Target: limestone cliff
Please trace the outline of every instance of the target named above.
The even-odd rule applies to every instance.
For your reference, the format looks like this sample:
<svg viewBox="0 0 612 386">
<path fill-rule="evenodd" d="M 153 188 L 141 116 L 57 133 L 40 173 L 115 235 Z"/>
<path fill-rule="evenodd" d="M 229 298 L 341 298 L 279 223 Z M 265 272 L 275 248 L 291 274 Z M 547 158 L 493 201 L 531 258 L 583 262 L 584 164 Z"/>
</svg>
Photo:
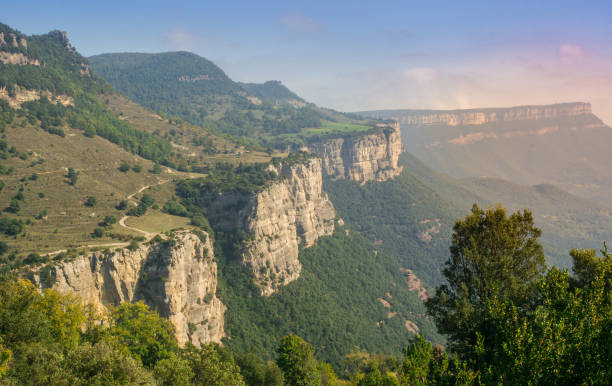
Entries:
<svg viewBox="0 0 612 386">
<path fill-rule="evenodd" d="M 590 103 L 571 103 L 535 106 L 522 106 L 509 108 L 489 109 L 449 110 L 388 110 L 386 111 L 363 113 L 367 115 L 383 118 L 389 118 L 397 120 L 401 125 L 413 125 L 417 126 L 426 125 L 445 125 L 450 126 L 481 125 L 494 122 L 529 120 L 541 120 L 562 117 L 569 117 L 583 115 L 592 113 Z"/>
<path fill-rule="evenodd" d="M 64 106 L 74 106 L 75 104 L 74 98 L 66 95 L 55 95 L 47 91 L 33 90 L 14 85 L 11 93 L 6 87 L 0 87 L 0 99 L 7 101 L 10 106 L 15 109 L 20 109 L 22 104 L 27 102 L 39 100 L 43 97 L 45 97 L 52 103 L 57 104 L 61 104 Z"/>
<path fill-rule="evenodd" d="M 330 139 L 309 145 L 308 150 L 318 155 L 322 158 L 325 171 L 328 175 L 341 179 L 349 179 L 364 183 L 371 180 L 384 181 L 394 177 L 402 172 L 402 168 L 397 164 L 402 148 L 399 124 L 394 123 L 389 125 L 382 125 L 372 132 L 361 135 L 352 135 Z"/>
<path fill-rule="evenodd" d="M 334 229 L 335 209 L 322 189 L 322 172 L 320 158 L 311 158 L 304 163 L 294 164 L 281 163 L 269 167 L 279 178 L 264 189 L 256 193 L 250 194 L 232 192 L 219 195 L 209 209 L 208 216 L 214 228 L 225 231 L 242 231 L 249 235 L 245 241 L 242 256 L 243 263 L 252 269 L 256 283 L 261 289 L 263 295 L 270 295 L 280 286 L 285 285 L 299 277 L 301 265 L 298 259 L 299 245 L 306 247 L 312 246 L 319 237 L 332 234 Z M 239 211 L 228 216 L 228 208 L 240 206 Z"/>
<path fill-rule="evenodd" d="M 170 237 L 167 241 L 150 245 L 142 245 L 134 250 L 120 249 L 110 253 L 94 253 L 42 269 L 32 275 L 32 281 L 42 287 L 55 289 L 62 293 L 72 292 L 81 297 L 84 302 L 92 304 L 99 309 L 125 302 L 133 302 L 142 300 L 172 322 L 176 329 L 177 340 L 182 345 L 190 342 L 197 346 L 210 342 L 219 342 L 224 335 L 224 313 L 226 308 L 216 296 L 217 276 L 217 266 L 214 259 L 212 242 L 207 236 L 203 242 L 197 235 L 187 232 L 180 232 Z"/>
</svg>

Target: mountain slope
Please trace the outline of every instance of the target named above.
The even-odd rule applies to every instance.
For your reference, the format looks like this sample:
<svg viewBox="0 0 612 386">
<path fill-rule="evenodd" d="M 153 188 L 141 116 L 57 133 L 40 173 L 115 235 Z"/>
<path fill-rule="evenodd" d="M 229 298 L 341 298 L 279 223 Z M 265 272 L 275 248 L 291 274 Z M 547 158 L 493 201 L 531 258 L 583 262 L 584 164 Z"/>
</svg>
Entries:
<svg viewBox="0 0 612 386">
<path fill-rule="evenodd" d="M 527 208 L 533 212 L 536 224 L 543 230 L 542 241 L 548 263 L 567 267 L 570 263 L 568 252 L 572 248 L 600 248 L 603 242 L 612 239 L 612 209 L 575 196 L 551 185 L 521 186 L 503 180 L 478 178 L 456 179 L 435 171 L 407 152 L 399 158 L 404 171 L 393 180 L 382 182 L 369 182 L 363 185 L 351 181 L 327 180 L 324 186 L 339 214 L 349 226 L 357 230 L 373 242 L 387 255 L 392 257 L 404 268 L 412 270 L 428 286 L 438 285 L 442 279 L 441 270 L 449 255 L 448 248 L 454 220 L 464 217 L 474 203 L 484 207 L 501 203 L 509 212 Z"/>
<path fill-rule="evenodd" d="M 55 252 L 74 254 L 73 250 L 80 247 L 115 247 L 128 245 L 130 240 L 147 234 L 147 230 L 189 226 L 187 220 L 163 213 L 159 210 L 172 195 L 176 179 L 191 175 L 171 169 L 207 171 L 220 161 L 234 163 L 270 160 L 269 154 L 248 151 L 229 140 L 220 138 L 201 128 L 166 119 L 112 92 L 109 84 L 90 72 L 88 62 L 73 48 L 64 32 L 56 31 L 44 35 L 27 36 L 0 23 L 3 38 L 0 43 L 0 171 L 3 175 L 0 185 L 0 241 L 7 244 L 9 251 L 0 257 L 0 262 L 18 265 L 31 253 L 40 254 Z M 145 192 L 158 201 L 142 216 L 120 220 Z M 127 202 L 121 210 L 116 207 L 123 201 Z"/>
<path fill-rule="evenodd" d="M 379 118 L 396 119 L 401 123 L 404 145 L 406 149 L 439 171 L 458 177 L 481 176 L 500 178 L 524 185 L 547 183 L 556 185 L 570 192 L 608 205 L 612 204 L 612 171 L 609 166 L 612 162 L 608 144 L 612 142 L 612 130 L 593 114 L 589 103 L 572 103 L 546 106 L 526 106 L 502 109 L 457 110 L 450 111 L 420 110 L 389 110 L 366 112 L 362 114 Z"/>
<path fill-rule="evenodd" d="M 206 59 L 188 52 L 170 52 L 159 54 L 141 54 L 129 53 L 97 55 L 89 58 L 94 71 L 111 83 L 116 89 L 136 102 L 172 117 L 179 117 L 195 125 L 210 128 L 217 132 L 250 139 L 265 145 L 284 149 L 307 129 L 318 128 L 328 129 L 334 126 L 327 123 L 359 123 L 365 120 L 352 118 L 343 114 L 308 104 L 277 81 L 270 81 L 263 84 L 241 83 L 234 82 L 218 67 Z"/>
<path fill-rule="evenodd" d="M 504 180 L 491 178 L 471 178 L 457 179 L 433 170 L 415 157 L 406 152 L 400 160 L 405 169 L 409 169 L 418 180 L 463 212 L 467 212 L 474 202 L 482 206 L 501 204 L 508 210 L 514 211 L 525 208 L 531 209 L 536 223 L 543 231 L 542 241 L 548 263 L 568 267 L 570 262 L 568 253 L 571 248 L 601 248 L 603 242 L 612 239 L 612 208 L 581 198 L 552 185 L 544 184 L 529 186 L 515 184 Z"/>
</svg>

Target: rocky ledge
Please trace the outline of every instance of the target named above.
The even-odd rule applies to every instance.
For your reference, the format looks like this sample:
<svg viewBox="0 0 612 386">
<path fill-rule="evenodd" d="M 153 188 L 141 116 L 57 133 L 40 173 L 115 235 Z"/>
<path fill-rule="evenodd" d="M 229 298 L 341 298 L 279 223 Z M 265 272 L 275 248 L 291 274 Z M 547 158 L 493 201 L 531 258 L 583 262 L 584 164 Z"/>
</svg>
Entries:
<svg viewBox="0 0 612 386">
<path fill-rule="evenodd" d="M 167 241 L 151 244 L 144 244 L 135 249 L 120 249 L 106 253 L 98 252 L 42 268 L 31 274 L 30 279 L 42 288 L 51 288 L 62 293 L 72 292 L 80 297 L 84 303 L 90 303 L 99 310 L 125 302 L 134 302 L 142 300 L 170 320 L 175 327 L 177 340 L 182 345 L 189 342 L 197 346 L 211 342 L 220 342 L 224 335 L 224 313 L 226 308 L 216 296 L 217 278 L 217 265 L 214 258 L 212 242 L 205 233 L 198 235 L 188 232 L 180 232 L 170 236 Z"/>
</svg>

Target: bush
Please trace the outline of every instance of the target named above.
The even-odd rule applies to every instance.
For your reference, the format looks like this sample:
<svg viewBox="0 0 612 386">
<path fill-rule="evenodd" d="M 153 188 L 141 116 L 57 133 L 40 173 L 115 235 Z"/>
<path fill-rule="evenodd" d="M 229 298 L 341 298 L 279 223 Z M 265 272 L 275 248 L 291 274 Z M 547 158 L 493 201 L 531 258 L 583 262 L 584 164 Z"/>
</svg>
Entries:
<svg viewBox="0 0 612 386">
<path fill-rule="evenodd" d="M 19 200 L 15 198 L 12 198 L 9 205 L 5 210 L 8 212 L 13 213 L 17 213 L 20 211 L 20 207 Z"/>
<path fill-rule="evenodd" d="M 92 233 L 92 237 L 96 238 L 100 238 L 103 237 L 104 233 L 103 229 L 101 228 L 95 228 L 93 232 Z"/>
<path fill-rule="evenodd" d="M 115 208 L 118 210 L 125 210 L 127 208 L 128 204 L 127 200 L 123 200 L 119 202 Z"/>
<path fill-rule="evenodd" d="M 73 186 L 75 185 L 78 179 L 79 172 L 72 168 L 69 168 L 67 174 L 68 183 Z"/>
<path fill-rule="evenodd" d="M 95 206 L 97 201 L 95 197 L 91 196 L 90 197 L 89 196 L 85 202 L 85 206 L 92 207 L 94 207 Z"/>
<path fill-rule="evenodd" d="M 189 216 L 189 213 L 185 207 L 179 203 L 178 203 L 174 198 L 168 201 L 167 201 L 165 205 L 163 206 L 162 211 L 166 213 L 178 216 L 187 217 Z"/>
<path fill-rule="evenodd" d="M 120 164 L 118 170 L 124 173 L 128 172 L 129 171 L 131 167 L 130 164 L 124 161 Z"/>
<path fill-rule="evenodd" d="M 117 221 L 115 217 L 111 215 L 105 216 L 103 223 L 105 226 L 109 226 L 115 224 Z"/>
<path fill-rule="evenodd" d="M 140 173 L 143 169 L 141 165 L 139 164 L 135 164 L 132 168 L 133 171 L 137 173 Z"/>
</svg>

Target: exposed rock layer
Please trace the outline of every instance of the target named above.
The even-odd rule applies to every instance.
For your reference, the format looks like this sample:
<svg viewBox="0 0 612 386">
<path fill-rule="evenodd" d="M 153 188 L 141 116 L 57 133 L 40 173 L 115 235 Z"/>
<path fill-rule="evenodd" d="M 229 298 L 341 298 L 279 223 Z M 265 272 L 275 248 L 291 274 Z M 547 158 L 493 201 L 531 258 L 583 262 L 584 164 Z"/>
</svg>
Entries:
<svg viewBox="0 0 612 386">
<path fill-rule="evenodd" d="M 0 63 L 6 64 L 25 65 L 30 65 L 39 66 L 40 64 L 38 60 L 36 59 L 29 58 L 23 54 L 18 52 L 16 53 L 12 53 L 8 52 L 0 51 Z"/>
<path fill-rule="evenodd" d="M 402 168 L 397 164 L 402 148 L 399 124 L 394 123 L 379 128 L 375 133 L 342 137 L 328 140 L 310 145 L 308 150 L 318 155 L 322 158 L 325 172 L 335 178 L 355 180 L 362 183 L 373 180 L 384 181 L 394 177 L 402 172 Z"/>
<path fill-rule="evenodd" d="M 525 120 L 539 120 L 560 117 L 568 117 L 588 114 L 592 113 L 590 103 L 567 103 L 560 104 L 537 106 L 522 106 L 509 108 L 497 109 L 452 110 L 444 111 L 424 110 L 422 111 L 398 110 L 394 116 L 394 111 L 372 112 L 370 115 L 376 116 L 378 114 L 387 118 L 392 117 L 403 125 L 445 125 L 452 126 L 475 125 L 480 125 L 493 122 Z"/>
<path fill-rule="evenodd" d="M 12 93 L 9 92 L 6 87 L 0 87 L 0 99 L 7 101 L 12 108 L 19 109 L 23 103 L 39 100 L 44 96 L 51 102 L 57 104 L 61 104 L 65 106 L 74 106 L 75 103 L 74 98 L 66 95 L 55 95 L 47 91 L 33 90 L 28 89 L 15 85 Z"/>
<path fill-rule="evenodd" d="M 271 294 L 280 286 L 285 285 L 299 277 L 301 265 L 298 259 L 299 245 L 307 247 L 312 246 L 319 237 L 332 234 L 334 229 L 335 209 L 322 189 L 322 172 L 320 159 L 314 158 L 303 164 L 288 165 L 283 164 L 270 167 L 280 178 L 262 191 L 251 195 L 240 193 L 221 194 L 209 208 L 209 218 L 216 229 L 227 231 L 241 230 L 251 236 L 246 241 L 242 257 L 243 263 L 251 267 L 257 283 L 265 296 Z M 228 216 L 228 208 L 237 205 L 241 206 L 237 213 Z"/>
<path fill-rule="evenodd" d="M 51 273 L 46 275 L 40 273 L 34 274 L 33 281 L 41 287 L 49 287 L 63 293 L 72 292 L 82 298 L 83 302 L 92 304 L 99 309 L 124 303 L 142 300 L 172 322 L 176 329 L 176 336 L 181 346 L 189 342 L 197 346 L 210 342 L 218 342 L 225 336 L 223 316 L 226 308 L 216 296 L 217 276 L 217 267 L 213 254 L 213 247 L 209 237 L 204 241 L 192 233 L 182 232 L 176 234 L 166 242 L 150 245 L 143 245 L 134 250 L 121 249 L 109 254 L 95 253 L 62 263 L 51 268 Z"/>
</svg>

